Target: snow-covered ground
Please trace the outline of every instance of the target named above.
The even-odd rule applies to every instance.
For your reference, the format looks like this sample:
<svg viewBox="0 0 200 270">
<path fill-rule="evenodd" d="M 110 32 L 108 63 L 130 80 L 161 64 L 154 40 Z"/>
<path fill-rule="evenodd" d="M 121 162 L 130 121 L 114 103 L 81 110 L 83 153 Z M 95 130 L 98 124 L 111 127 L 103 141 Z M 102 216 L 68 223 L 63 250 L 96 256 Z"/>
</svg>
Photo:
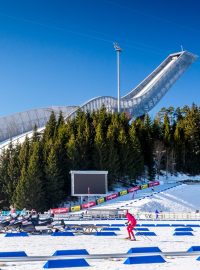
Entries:
<svg viewBox="0 0 200 270">
<path fill-rule="evenodd" d="M 200 227 L 193 227 L 193 236 L 173 236 L 176 227 L 149 227 L 149 230 L 156 233 L 156 236 L 149 236 L 148 238 L 143 236 L 137 236 L 137 242 L 124 240 L 127 234 L 126 227 L 120 227 L 120 231 L 116 231 L 117 236 L 107 236 L 79 235 L 62 237 L 44 236 L 37 236 L 5 238 L 3 234 L 0 235 L 0 252 L 7 251 L 25 251 L 27 255 L 42 256 L 51 256 L 56 250 L 79 249 L 86 249 L 91 254 L 122 253 L 126 253 L 131 247 L 151 247 L 158 246 L 163 252 L 186 251 L 192 246 L 200 246 Z M 130 194 L 121 197 L 102 206 L 107 208 L 110 207 L 124 209 L 122 208 L 136 209 L 139 211 L 155 211 L 155 208 L 160 210 L 177 212 L 186 211 L 194 211 L 200 208 L 200 185 L 178 185 L 174 184 L 166 184 L 156 187 L 154 191 L 147 189 L 137 193 L 133 201 Z M 92 269 L 98 270 L 102 269 L 119 270 L 126 270 L 130 269 L 145 270 L 164 269 L 171 270 L 188 269 L 195 270 L 200 269 L 200 261 L 195 260 L 200 256 L 197 255 L 189 257 L 169 257 L 165 258 L 166 263 L 127 265 L 123 264 L 126 258 L 114 259 L 86 259 L 91 267 L 85 267 L 81 269 L 91 270 Z M 42 269 L 45 262 L 29 262 L 24 263 L 10 263 L 5 266 L 0 266 L 1 270 L 37 270 Z M 148 221 L 140 220 L 138 224 L 160 223 L 175 224 L 181 224 L 184 226 L 187 224 L 196 224 L 200 225 L 200 221 Z M 89 223 L 124 224 L 125 220 L 109 220 L 99 221 L 92 220 L 88 221 L 78 221 L 78 223 Z M 144 196 L 150 196 L 143 199 L 140 198 Z M 73 220 L 68 223 L 75 223 Z"/>
<path fill-rule="evenodd" d="M 126 228 L 122 227 L 117 233 L 117 236 L 106 236 L 80 235 L 64 237 L 42 236 L 32 236 L 20 238 L 12 237 L 14 238 L 6 238 L 2 235 L 0 235 L 0 251 L 25 251 L 30 257 L 31 255 L 38 256 L 51 256 L 56 250 L 77 249 L 86 249 L 91 254 L 127 253 L 130 248 L 137 247 L 159 247 L 163 252 L 186 251 L 192 246 L 199 246 L 200 244 L 199 237 L 200 239 L 200 227 L 194 227 L 193 232 L 194 236 L 172 236 L 176 227 L 149 227 L 150 231 L 155 232 L 157 236 L 146 237 L 142 236 L 137 236 L 137 240 L 136 242 L 125 240 L 124 239 L 127 235 Z M 171 257 L 165 258 L 166 263 L 158 264 L 124 265 L 125 258 L 117 259 L 103 259 L 95 260 L 87 259 L 87 260 L 91 267 L 85 267 L 82 269 L 93 269 L 98 270 L 102 269 L 123 270 L 133 269 L 144 270 L 148 267 L 148 270 L 160 269 L 175 270 L 188 269 L 195 270 L 200 269 L 200 261 L 195 260 L 200 256 L 197 255 L 192 257 L 181 257 L 177 258 Z M 37 270 L 42 269 L 44 262 L 33 262 L 31 263 L 10 263 L 0 268 L 3 270 L 10 269 L 17 270 Z M 124 221 L 112 221 L 113 224 L 122 223 Z M 191 224 L 199 224 L 200 222 L 195 221 Z M 177 223 L 186 224 L 190 222 L 179 222 Z M 177 222 L 166 222 L 169 224 Z M 98 222 L 99 223 L 106 223 L 104 222 Z"/>
<path fill-rule="evenodd" d="M 134 200 L 132 192 L 126 195 L 121 196 L 114 200 L 106 202 L 100 206 L 95 207 L 101 209 L 107 208 L 116 209 L 124 209 L 122 208 L 128 209 L 134 213 L 137 212 L 155 212 L 156 209 L 163 212 L 190 212 L 195 211 L 200 209 L 200 196 L 199 198 L 200 190 L 200 185 L 189 185 L 177 183 L 173 183 L 169 184 L 165 184 L 155 187 L 153 192 L 151 188 L 137 191 L 134 195 Z"/>
</svg>

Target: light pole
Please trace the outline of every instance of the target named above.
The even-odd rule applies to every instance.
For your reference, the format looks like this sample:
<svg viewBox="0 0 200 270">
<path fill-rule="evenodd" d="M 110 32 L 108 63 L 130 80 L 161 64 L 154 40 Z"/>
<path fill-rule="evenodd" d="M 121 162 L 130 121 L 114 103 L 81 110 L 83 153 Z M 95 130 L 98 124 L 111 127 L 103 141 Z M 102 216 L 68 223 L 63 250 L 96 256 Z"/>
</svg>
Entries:
<svg viewBox="0 0 200 270">
<path fill-rule="evenodd" d="M 122 50 L 117 43 L 114 43 L 114 47 L 117 54 L 117 80 L 118 96 L 118 113 L 120 113 L 120 53 Z"/>
</svg>

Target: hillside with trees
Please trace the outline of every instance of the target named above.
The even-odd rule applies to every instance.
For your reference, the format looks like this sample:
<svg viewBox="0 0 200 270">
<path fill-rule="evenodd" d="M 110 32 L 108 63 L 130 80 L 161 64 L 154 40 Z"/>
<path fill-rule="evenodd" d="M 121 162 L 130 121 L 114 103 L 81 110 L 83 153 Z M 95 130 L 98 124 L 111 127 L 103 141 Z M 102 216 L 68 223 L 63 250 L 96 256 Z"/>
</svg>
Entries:
<svg viewBox="0 0 200 270">
<path fill-rule="evenodd" d="M 2 151 L 0 158 L 0 208 L 5 208 L 12 204 L 19 209 L 26 208 L 30 209 L 35 208 L 42 211 L 57 206 L 71 194 L 70 170 L 108 170 L 108 182 L 110 187 L 120 180 L 125 181 L 130 184 L 134 184 L 137 179 L 145 178 L 153 181 L 162 169 L 168 174 L 180 172 L 195 175 L 200 173 L 200 108 L 194 104 L 190 107 L 186 106 L 182 108 L 163 108 L 156 116 L 154 120 L 150 119 L 149 115 L 130 121 L 125 113 L 108 113 L 104 107 L 99 111 L 91 113 L 86 113 L 79 110 L 75 118 L 65 122 L 61 113 L 58 118 L 52 113 L 43 133 L 38 133 L 36 126 L 31 139 L 26 138 L 22 144 L 10 144 L 8 148 Z"/>
</svg>

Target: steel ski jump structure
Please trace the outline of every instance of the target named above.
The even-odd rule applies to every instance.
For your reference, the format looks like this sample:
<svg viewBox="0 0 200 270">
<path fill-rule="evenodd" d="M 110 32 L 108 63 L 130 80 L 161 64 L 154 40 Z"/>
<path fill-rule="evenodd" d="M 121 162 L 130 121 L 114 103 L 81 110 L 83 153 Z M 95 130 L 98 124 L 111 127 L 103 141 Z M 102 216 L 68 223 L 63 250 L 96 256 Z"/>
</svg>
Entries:
<svg viewBox="0 0 200 270">
<path fill-rule="evenodd" d="M 187 51 L 182 51 L 180 52 L 171 54 L 148 76 L 137 86 L 120 99 L 120 110 L 126 112 L 131 118 L 140 116 L 148 112 L 157 104 L 170 88 L 179 78 L 190 65 L 196 60 L 197 56 Z M 52 111 L 57 115 L 62 111 L 64 118 L 68 119 L 75 116 L 78 109 L 85 111 L 95 111 L 99 109 L 103 106 L 110 112 L 117 112 L 118 104 L 118 99 L 110 96 L 102 96 L 91 99 L 81 106 L 74 106 L 52 107 L 32 110 L 0 118 L 0 146 L 10 139 L 31 132 L 36 124 L 38 128 L 44 128 Z"/>
</svg>

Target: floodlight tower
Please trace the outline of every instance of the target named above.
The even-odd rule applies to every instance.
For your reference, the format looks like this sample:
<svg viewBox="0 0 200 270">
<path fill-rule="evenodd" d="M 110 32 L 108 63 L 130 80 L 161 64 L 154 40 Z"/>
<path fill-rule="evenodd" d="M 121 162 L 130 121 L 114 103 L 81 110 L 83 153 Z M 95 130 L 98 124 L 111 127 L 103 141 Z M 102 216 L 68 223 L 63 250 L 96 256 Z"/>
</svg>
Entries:
<svg viewBox="0 0 200 270">
<path fill-rule="evenodd" d="M 114 45 L 115 50 L 117 54 L 117 80 L 118 96 L 118 113 L 120 113 L 120 52 L 123 50 L 119 47 L 118 43 L 113 43 Z"/>
</svg>

